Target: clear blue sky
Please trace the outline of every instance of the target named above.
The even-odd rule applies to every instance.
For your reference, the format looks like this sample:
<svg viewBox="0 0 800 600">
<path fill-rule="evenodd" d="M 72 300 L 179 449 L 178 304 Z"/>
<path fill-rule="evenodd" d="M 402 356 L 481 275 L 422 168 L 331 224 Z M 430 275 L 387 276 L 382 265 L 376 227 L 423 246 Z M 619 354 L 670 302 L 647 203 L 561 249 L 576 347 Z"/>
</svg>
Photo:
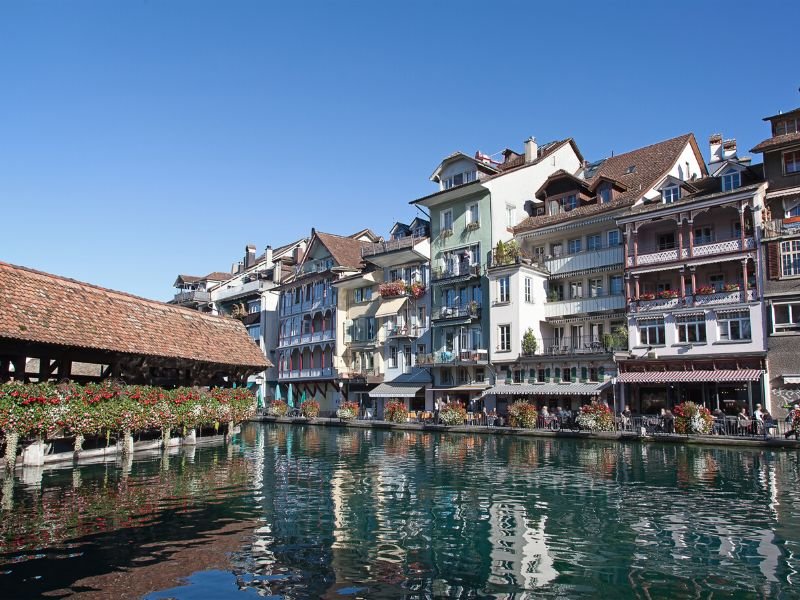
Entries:
<svg viewBox="0 0 800 600">
<path fill-rule="evenodd" d="M 311 227 L 343 235 L 367 226 L 385 235 L 394 220 L 414 217 L 408 201 L 435 190 L 428 177 L 443 156 L 455 150 L 495 152 L 533 135 L 541 142 L 573 136 L 588 159 L 597 159 L 692 130 L 705 154 L 707 136 L 715 131 L 736 139 L 745 151 L 768 135 L 761 117 L 800 105 L 796 42 L 800 10 L 798 3 L 672 2 L 339 2 L 65 1 L 1 0 L 0 15 L 0 259 L 154 298 L 169 299 L 175 274 L 227 270 L 248 243 L 279 245 L 309 233 Z"/>
</svg>

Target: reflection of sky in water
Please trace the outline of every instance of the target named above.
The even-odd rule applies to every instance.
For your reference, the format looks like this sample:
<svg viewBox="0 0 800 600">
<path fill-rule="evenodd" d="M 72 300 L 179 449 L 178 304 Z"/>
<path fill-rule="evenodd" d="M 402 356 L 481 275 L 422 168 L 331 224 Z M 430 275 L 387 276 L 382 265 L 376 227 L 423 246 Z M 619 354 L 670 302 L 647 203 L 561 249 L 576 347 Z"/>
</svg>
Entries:
<svg viewBox="0 0 800 600">
<path fill-rule="evenodd" d="M 798 500 L 798 454 L 769 451 L 454 435 L 350 429 L 251 425 L 245 428 L 238 444 L 119 465 L 97 465 L 57 471 L 22 472 L 2 482 L 2 545 L 0 585 L 36 593 L 93 584 L 103 590 L 110 575 L 153 578 L 154 598 L 241 597 L 241 592 L 298 597 L 354 597 L 387 598 L 405 594 L 459 597 L 677 597 L 707 595 L 775 596 L 792 589 L 788 582 L 796 577 L 800 518 L 793 509 Z"/>
</svg>

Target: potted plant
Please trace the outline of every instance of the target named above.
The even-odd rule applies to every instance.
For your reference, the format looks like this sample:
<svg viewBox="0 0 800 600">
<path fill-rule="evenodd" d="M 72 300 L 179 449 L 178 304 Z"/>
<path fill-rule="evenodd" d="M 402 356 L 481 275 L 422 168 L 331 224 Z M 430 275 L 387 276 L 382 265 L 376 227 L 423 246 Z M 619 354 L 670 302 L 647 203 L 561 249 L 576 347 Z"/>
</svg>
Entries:
<svg viewBox="0 0 800 600">
<path fill-rule="evenodd" d="M 478 310 L 480 307 L 478 303 L 479 302 L 472 300 L 474 301 L 470 301 L 469 306 L 470 315 L 474 317 L 475 316 L 477 316 Z"/>
<path fill-rule="evenodd" d="M 359 406 L 357 402 L 346 401 L 341 403 L 337 411 L 337 417 L 343 420 L 349 421 L 354 419 L 358 416 Z"/>
<path fill-rule="evenodd" d="M 505 265 L 507 260 L 506 249 L 505 243 L 501 239 L 497 244 L 495 248 L 494 259 L 495 257 L 495 264 L 498 266 Z"/>
<path fill-rule="evenodd" d="M 583 429 L 590 431 L 613 431 L 615 427 L 614 417 L 610 408 L 608 405 L 596 402 L 592 402 L 591 404 L 582 406 L 576 420 L 579 426 Z"/>
<path fill-rule="evenodd" d="M 307 400 L 302 403 L 300 409 L 302 417 L 303 416 L 310 419 L 316 418 L 319 415 L 320 409 L 319 403 L 315 400 Z"/>
<path fill-rule="evenodd" d="M 727 292 L 731 292 L 740 291 L 740 284 L 736 283 L 732 283 L 730 284 L 725 284 L 723 287 L 723 291 Z"/>
<path fill-rule="evenodd" d="M 536 427 L 538 419 L 538 412 L 534 405 L 522 400 L 518 400 L 511 405 L 508 410 L 509 416 L 509 421 L 511 426 L 517 428 L 524 428 L 531 429 Z"/>
<path fill-rule="evenodd" d="M 523 354 L 530 356 L 536 354 L 538 347 L 538 343 L 534 334 L 532 328 L 528 328 L 523 336 L 522 341 L 522 348 Z"/>
<path fill-rule="evenodd" d="M 285 417 L 288 413 L 288 407 L 287 403 L 281 400 L 272 400 L 267 410 L 267 414 L 273 416 L 280 417 Z"/>
<path fill-rule="evenodd" d="M 407 419 L 407 410 L 404 402 L 396 401 L 391 401 L 386 404 L 384 411 L 384 416 L 385 420 L 395 423 L 404 423 Z"/>
<path fill-rule="evenodd" d="M 655 294 L 650 292 L 644 292 L 640 294 L 638 299 L 641 300 L 645 301 L 654 300 L 655 298 Z"/>
<path fill-rule="evenodd" d="M 697 288 L 696 293 L 698 295 L 708 295 L 716 293 L 716 289 L 712 286 L 708 285 L 704 286 L 701 286 Z"/>
<path fill-rule="evenodd" d="M 466 411 L 463 405 L 459 402 L 450 402 L 439 412 L 439 419 L 442 424 L 451 426 L 454 425 L 462 425 L 466 419 Z"/>
<path fill-rule="evenodd" d="M 711 434 L 713 423 L 713 418 L 709 410 L 703 406 L 688 401 L 677 405 L 673 410 L 675 417 L 675 431 L 680 434 Z"/>
<path fill-rule="evenodd" d="M 418 281 L 414 281 L 408 286 L 406 291 L 411 297 L 415 299 L 419 299 L 423 297 L 426 292 L 426 288 L 424 284 Z"/>
<path fill-rule="evenodd" d="M 658 297 L 661 299 L 673 299 L 679 297 L 679 292 L 676 290 L 663 290 L 658 293 Z"/>
</svg>

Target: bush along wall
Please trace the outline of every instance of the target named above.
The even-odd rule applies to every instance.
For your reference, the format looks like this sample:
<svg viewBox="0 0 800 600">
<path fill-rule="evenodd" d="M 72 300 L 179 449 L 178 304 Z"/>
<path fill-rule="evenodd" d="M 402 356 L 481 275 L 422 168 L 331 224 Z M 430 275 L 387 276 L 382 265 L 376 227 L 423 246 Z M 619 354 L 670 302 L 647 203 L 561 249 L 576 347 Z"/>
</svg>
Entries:
<svg viewBox="0 0 800 600">
<path fill-rule="evenodd" d="M 132 451 L 132 434 L 160 430 L 165 444 L 173 431 L 185 436 L 202 427 L 212 427 L 217 431 L 223 423 L 230 433 L 234 424 L 248 419 L 255 411 L 254 394 L 245 388 L 214 388 L 207 390 L 192 388 L 178 388 L 170 390 L 148 386 L 131 386 L 114 383 L 88 384 L 28 384 L 12 382 L 0 385 L 0 429 L 5 439 L 6 466 L 11 469 L 15 462 L 18 443 L 29 439 L 41 445 L 45 440 L 75 437 L 74 451 L 78 454 L 86 437 L 105 437 L 106 446 L 113 439 L 123 439 L 122 452 Z"/>
</svg>

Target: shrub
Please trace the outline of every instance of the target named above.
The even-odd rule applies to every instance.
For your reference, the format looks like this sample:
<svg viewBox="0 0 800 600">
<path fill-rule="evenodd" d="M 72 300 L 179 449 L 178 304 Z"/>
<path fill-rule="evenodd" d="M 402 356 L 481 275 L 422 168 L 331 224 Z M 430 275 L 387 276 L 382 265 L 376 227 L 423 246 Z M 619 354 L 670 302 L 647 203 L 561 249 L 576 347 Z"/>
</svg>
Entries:
<svg viewBox="0 0 800 600">
<path fill-rule="evenodd" d="M 385 405 L 384 414 L 385 420 L 395 423 L 404 423 L 407 419 L 407 410 L 404 402 L 396 401 L 390 401 Z"/>
<path fill-rule="evenodd" d="M 531 429 L 536 427 L 538 418 L 538 413 L 535 406 L 526 401 L 518 400 L 511 405 L 508 410 L 510 423 L 512 427 L 518 427 Z"/>
<path fill-rule="evenodd" d="M 592 402 L 591 404 L 582 406 L 576 420 L 581 428 L 591 431 L 613 431 L 615 428 L 614 418 L 610 407 L 605 404 L 596 402 Z"/>
<path fill-rule="evenodd" d="M 440 410 L 439 417 L 440 422 L 446 425 L 462 425 L 466 419 L 466 411 L 462 403 L 456 402 L 449 402 L 444 408 Z"/>
<path fill-rule="evenodd" d="M 320 409 L 319 403 L 315 400 L 307 400 L 303 402 L 300 409 L 301 415 L 307 418 L 315 418 L 319 415 Z"/>
<path fill-rule="evenodd" d="M 529 355 L 533 355 L 537 352 L 538 344 L 532 328 L 528 328 L 523 336 L 522 341 L 522 350 L 524 354 Z"/>
<path fill-rule="evenodd" d="M 272 400 L 266 412 L 270 415 L 280 417 L 286 416 L 288 413 L 288 404 L 281 400 Z"/>
<path fill-rule="evenodd" d="M 337 417 L 344 420 L 350 420 L 354 419 L 358 416 L 359 406 L 358 402 L 343 402 L 337 410 Z"/>
<path fill-rule="evenodd" d="M 713 423 L 713 417 L 708 409 L 700 405 L 688 401 L 683 403 L 676 405 L 673 412 L 675 416 L 675 432 L 682 434 L 711 434 Z"/>
</svg>

